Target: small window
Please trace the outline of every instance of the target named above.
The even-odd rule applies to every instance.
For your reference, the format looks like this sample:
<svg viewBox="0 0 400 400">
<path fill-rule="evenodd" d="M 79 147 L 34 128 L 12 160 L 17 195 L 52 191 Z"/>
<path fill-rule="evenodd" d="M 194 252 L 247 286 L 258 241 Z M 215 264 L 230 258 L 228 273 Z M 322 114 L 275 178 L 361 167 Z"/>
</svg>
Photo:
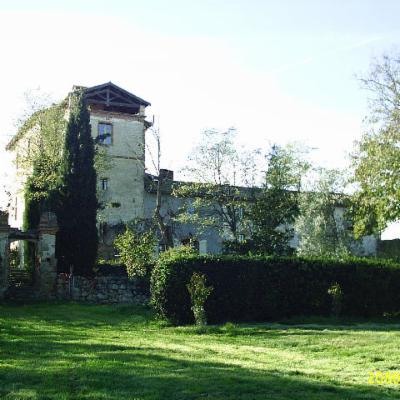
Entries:
<svg viewBox="0 0 400 400">
<path fill-rule="evenodd" d="M 101 188 L 104 192 L 105 191 L 108 189 L 108 179 L 106 178 L 102 178 L 100 182 L 101 184 Z"/>
<path fill-rule="evenodd" d="M 111 145 L 112 143 L 112 125 L 108 123 L 99 123 L 98 126 L 98 143 L 100 144 L 107 145 Z"/>
<path fill-rule="evenodd" d="M 239 220 L 242 220 L 243 219 L 244 211 L 242 207 L 241 206 L 238 210 L 238 216 Z"/>
<path fill-rule="evenodd" d="M 243 234 L 239 234 L 238 236 L 238 240 L 241 244 L 242 243 L 245 241 L 245 235 Z"/>
</svg>

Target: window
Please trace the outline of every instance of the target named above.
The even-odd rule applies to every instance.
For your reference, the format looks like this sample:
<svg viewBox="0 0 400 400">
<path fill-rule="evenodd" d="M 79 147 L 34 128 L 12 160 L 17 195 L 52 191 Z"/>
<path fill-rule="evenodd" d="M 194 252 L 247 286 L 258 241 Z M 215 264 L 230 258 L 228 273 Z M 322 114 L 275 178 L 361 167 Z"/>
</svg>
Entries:
<svg viewBox="0 0 400 400">
<path fill-rule="evenodd" d="M 101 189 L 104 191 L 106 191 L 108 188 L 108 179 L 106 178 L 102 178 L 100 181 L 101 185 Z"/>
<path fill-rule="evenodd" d="M 238 236 L 238 240 L 241 244 L 242 243 L 245 241 L 245 235 L 243 234 L 239 234 Z"/>
<path fill-rule="evenodd" d="M 108 123 L 99 123 L 98 126 L 98 143 L 100 144 L 107 145 L 111 145 L 112 143 L 112 125 Z"/>
<path fill-rule="evenodd" d="M 238 219 L 241 220 L 243 219 L 244 211 L 242 207 L 241 206 L 238 210 Z"/>
</svg>

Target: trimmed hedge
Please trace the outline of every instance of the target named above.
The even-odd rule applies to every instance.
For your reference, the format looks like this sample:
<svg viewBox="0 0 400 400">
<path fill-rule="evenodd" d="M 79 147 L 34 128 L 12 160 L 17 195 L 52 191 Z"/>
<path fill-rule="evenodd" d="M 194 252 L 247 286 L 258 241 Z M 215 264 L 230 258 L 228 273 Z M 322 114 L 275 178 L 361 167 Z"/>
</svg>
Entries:
<svg viewBox="0 0 400 400">
<path fill-rule="evenodd" d="M 387 261 L 375 259 L 355 259 L 342 260 L 320 258 L 222 256 L 187 256 L 168 259 L 161 259 L 152 272 L 151 281 L 152 304 L 159 316 L 175 324 L 193 323 L 190 298 L 186 285 L 195 271 L 206 275 L 207 285 L 214 288 L 205 305 L 209 323 L 218 323 L 226 321 L 264 321 L 294 316 L 321 315 L 330 315 L 332 308 L 332 297 L 327 293 L 331 286 L 338 282 L 343 293 L 341 315 L 356 317 L 372 317 L 381 316 L 386 313 L 395 313 L 400 311 L 400 265 Z"/>
</svg>

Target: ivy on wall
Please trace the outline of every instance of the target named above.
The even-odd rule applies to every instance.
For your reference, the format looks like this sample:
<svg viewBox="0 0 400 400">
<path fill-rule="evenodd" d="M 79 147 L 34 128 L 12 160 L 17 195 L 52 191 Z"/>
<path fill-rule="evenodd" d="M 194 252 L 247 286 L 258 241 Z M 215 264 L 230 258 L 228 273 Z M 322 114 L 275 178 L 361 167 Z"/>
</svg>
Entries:
<svg viewBox="0 0 400 400">
<path fill-rule="evenodd" d="M 17 136 L 20 140 L 24 135 L 25 150 L 20 152 L 19 168 L 27 170 L 29 176 L 26 182 L 24 191 L 25 207 L 23 226 L 25 230 L 37 228 L 41 212 L 50 210 L 56 213 L 59 225 L 59 231 L 57 235 L 56 255 L 58 259 L 59 270 L 67 272 L 72 265 L 76 274 L 91 275 L 97 255 L 97 239 L 96 216 L 98 205 L 96 195 L 95 147 L 91 134 L 90 116 L 84 101 L 83 91 L 73 94 L 70 100 L 69 119 L 65 119 L 67 105 L 65 101 L 49 108 L 35 113 L 23 126 Z M 34 265 L 34 248 L 27 242 L 26 249 L 28 264 Z M 14 141 L 10 146 L 16 146 L 18 142 Z"/>
</svg>

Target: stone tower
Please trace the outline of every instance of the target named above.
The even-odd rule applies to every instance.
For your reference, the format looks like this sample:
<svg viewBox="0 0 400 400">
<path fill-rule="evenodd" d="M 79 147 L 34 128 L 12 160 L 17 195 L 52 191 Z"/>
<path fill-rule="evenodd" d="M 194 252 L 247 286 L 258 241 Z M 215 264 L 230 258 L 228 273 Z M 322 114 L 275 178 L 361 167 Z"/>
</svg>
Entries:
<svg viewBox="0 0 400 400">
<path fill-rule="evenodd" d="M 98 181 L 97 192 L 99 200 L 102 206 L 98 213 L 99 253 L 103 256 L 112 256 L 113 250 L 113 241 L 122 224 L 145 216 L 144 205 L 145 147 L 145 131 L 151 124 L 145 120 L 145 108 L 151 104 L 110 82 L 90 88 L 73 87 L 75 90 L 84 89 L 86 103 L 89 107 L 92 135 L 99 150 L 101 161 L 97 167 Z"/>
<path fill-rule="evenodd" d="M 102 161 L 98 171 L 98 197 L 103 206 L 98 215 L 99 223 L 104 223 L 110 226 L 120 223 L 124 223 L 136 218 L 144 218 L 144 213 L 145 131 L 150 125 L 145 119 L 145 107 L 151 104 L 110 82 L 90 88 L 84 88 L 85 98 L 90 111 L 90 119 L 92 130 L 92 135 L 99 147 Z"/>
</svg>

